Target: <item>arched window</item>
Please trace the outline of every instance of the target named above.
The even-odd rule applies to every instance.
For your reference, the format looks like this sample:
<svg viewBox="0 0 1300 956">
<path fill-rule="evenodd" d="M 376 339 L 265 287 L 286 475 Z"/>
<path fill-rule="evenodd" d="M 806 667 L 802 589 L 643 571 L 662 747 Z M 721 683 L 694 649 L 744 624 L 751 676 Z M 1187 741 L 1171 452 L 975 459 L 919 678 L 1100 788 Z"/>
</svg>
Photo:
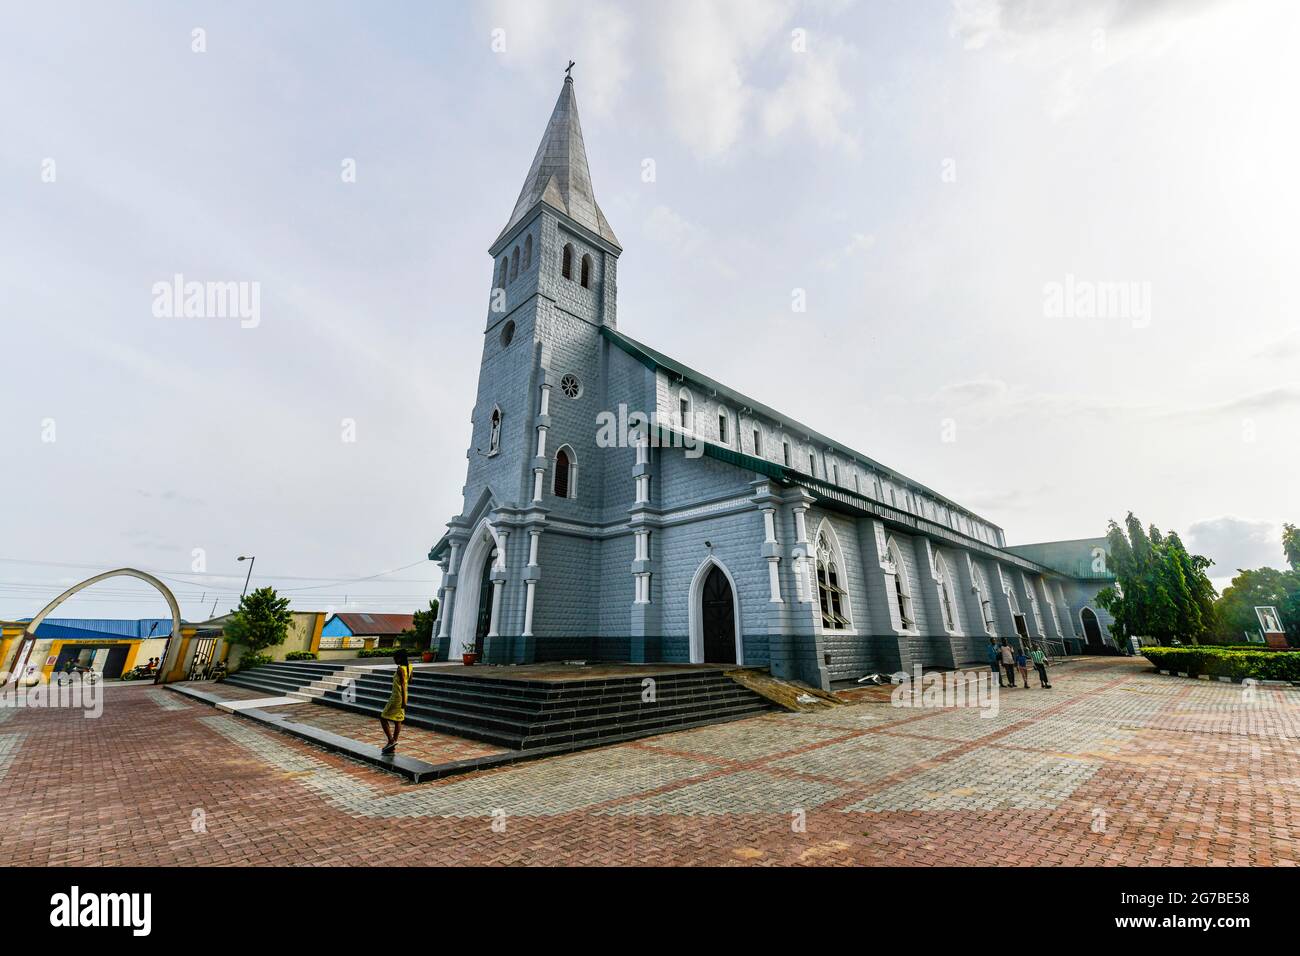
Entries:
<svg viewBox="0 0 1300 956">
<path fill-rule="evenodd" d="M 490 420 L 490 432 L 488 452 L 489 456 L 496 455 L 500 449 L 500 444 L 502 417 L 502 413 L 499 407 L 494 407 Z"/>
<path fill-rule="evenodd" d="M 562 276 L 567 279 L 572 279 L 572 270 L 573 248 L 572 244 L 566 243 L 563 248 L 562 257 Z"/>
<path fill-rule="evenodd" d="M 952 582 L 952 576 L 945 558 L 940 554 L 936 554 L 935 569 L 945 630 L 952 632 L 958 630 L 958 620 Z"/>
<path fill-rule="evenodd" d="M 761 457 L 763 453 L 761 430 L 756 426 L 753 430 L 753 452 L 756 457 Z"/>
<path fill-rule="evenodd" d="M 571 448 L 566 445 L 557 450 L 555 458 L 553 481 L 553 493 L 556 498 L 576 498 L 576 462 Z"/>
<path fill-rule="evenodd" d="M 844 587 L 844 565 L 834 533 L 824 522 L 817 536 L 816 568 L 822 625 L 824 630 L 848 630 L 851 626 L 848 595 Z"/>
<path fill-rule="evenodd" d="M 912 597 L 910 585 L 900 551 L 894 538 L 890 537 L 887 541 L 887 555 L 894 582 L 895 597 L 903 630 L 915 630 L 915 624 L 912 614 Z"/>
<path fill-rule="evenodd" d="M 508 256 L 504 256 L 501 261 L 499 273 L 496 283 L 497 288 L 504 289 L 507 284 L 508 278 Z"/>
<path fill-rule="evenodd" d="M 530 235 L 526 237 L 523 249 L 523 254 L 522 269 L 526 271 L 531 267 L 532 251 L 533 242 Z"/>
<path fill-rule="evenodd" d="M 583 255 L 581 262 L 581 269 L 580 280 L 582 287 L 586 288 L 590 287 L 592 265 L 592 258 L 588 255 Z"/>
<path fill-rule="evenodd" d="M 791 447 L 788 440 L 783 440 L 782 444 L 783 450 L 783 460 L 786 467 L 791 467 Z"/>
<path fill-rule="evenodd" d="M 718 431 L 720 443 L 725 444 L 728 442 L 728 415 L 724 409 L 720 409 L 718 416 Z"/>
<path fill-rule="evenodd" d="M 520 251 L 518 246 L 516 246 L 513 251 L 511 256 L 510 279 L 512 282 L 518 276 Z"/>
<path fill-rule="evenodd" d="M 684 430 L 693 430 L 693 399 L 691 394 L 687 388 L 681 388 L 679 392 L 678 419 L 679 426 Z"/>
</svg>

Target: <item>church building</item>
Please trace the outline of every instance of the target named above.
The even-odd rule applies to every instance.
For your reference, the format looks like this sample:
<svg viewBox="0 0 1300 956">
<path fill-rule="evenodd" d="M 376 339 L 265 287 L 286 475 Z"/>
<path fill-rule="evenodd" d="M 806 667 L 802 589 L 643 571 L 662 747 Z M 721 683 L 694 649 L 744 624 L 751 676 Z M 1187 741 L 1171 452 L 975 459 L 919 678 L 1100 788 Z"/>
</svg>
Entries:
<svg viewBox="0 0 1300 956">
<path fill-rule="evenodd" d="M 773 675 L 822 687 L 870 673 L 983 662 L 990 637 L 1043 642 L 1059 655 L 1112 643 L 1095 591 L 1108 582 L 1104 538 L 1009 548 L 1000 527 L 945 496 L 631 337 L 617 327 L 617 266 L 623 248 L 595 199 L 571 77 L 567 77 L 508 222 L 489 250 L 493 264 L 462 510 L 429 554 L 443 572 L 435 640 L 439 660 L 473 652 L 488 664 L 564 661 L 717 663 L 770 668 Z"/>
</svg>

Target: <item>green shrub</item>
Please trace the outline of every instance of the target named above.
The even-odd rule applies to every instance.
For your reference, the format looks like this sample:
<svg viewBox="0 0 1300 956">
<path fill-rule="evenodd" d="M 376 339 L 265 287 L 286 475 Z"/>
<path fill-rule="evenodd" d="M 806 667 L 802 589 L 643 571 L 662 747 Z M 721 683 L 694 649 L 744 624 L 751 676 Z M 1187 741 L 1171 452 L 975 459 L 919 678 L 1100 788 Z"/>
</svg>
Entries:
<svg viewBox="0 0 1300 956">
<path fill-rule="evenodd" d="M 1247 650 L 1203 646 L 1175 648 L 1151 647 L 1143 648 L 1143 654 L 1156 668 L 1192 676 L 1227 677 L 1237 680 L 1248 678 L 1265 680 L 1300 681 L 1300 655 L 1253 649 Z"/>
<path fill-rule="evenodd" d="M 356 654 L 360 658 L 371 658 L 384 657 L 391 658 L 397 649 L 396 647 L 388 647 L 384 648 L 374 648 L 361 650 Z"/>
<path fill-rule="evenodd" d="M 252 653 L 245 653 L 240 657 L 237 670 L 246 670 L 272 662 L 271 656 L 267 655 Z"/>
<path fill-rule="evenodd" d="M 295 651 L 285 654 L 285 661 L 312 660 L 316 660 L 318 656 L 316 652 L 303 650 L 305 651 Z"/>
</svg>

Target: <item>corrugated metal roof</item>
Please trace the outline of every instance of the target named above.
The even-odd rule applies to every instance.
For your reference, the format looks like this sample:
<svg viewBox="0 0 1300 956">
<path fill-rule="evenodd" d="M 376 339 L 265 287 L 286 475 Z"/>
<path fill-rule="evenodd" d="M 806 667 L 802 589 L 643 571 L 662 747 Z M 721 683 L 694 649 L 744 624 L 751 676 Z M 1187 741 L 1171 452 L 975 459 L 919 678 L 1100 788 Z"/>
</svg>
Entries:
<svg viewBox="0 0 1300 956">
<path fill-rule="evenodd" d="M 47 636 L 46 627 L 53 626 L 69 628 L 77 631 L 92 632 L 108 637 L 146 638 L 151 636 L 156 638 L 170 636 L 172 629 L 172 618 L 124 619 L 89 619 L 49 617 L 45 619 L 37 629 L 37 636 Z"/>
<path fill-rule="evenodd" d="M 822 434 L 782 413 L 759 402 L 608 326 L 601 326 L 601 333 L 624 351 L 651 369 L 660 368 L 711 390 L 725 397 L 733 403 L 743 405 L 758 413 L 775 421 L 784 423 L 789 429 L 803 433 L 816 442 L 858 460 L 889 478 L 906 484 L 965 514 L 975 517 L 994 527 L 1000 527 L 965 506 L 853 449 Z"/>
<path fill-rule="evenodd" d="M 334 617 L 346 625 L 353 634 L 357 636 L 398 634 L 413 627 L 413 614 L 380 613 L 376 614 L 353 612 L 335 614 Z"/>
</svg>

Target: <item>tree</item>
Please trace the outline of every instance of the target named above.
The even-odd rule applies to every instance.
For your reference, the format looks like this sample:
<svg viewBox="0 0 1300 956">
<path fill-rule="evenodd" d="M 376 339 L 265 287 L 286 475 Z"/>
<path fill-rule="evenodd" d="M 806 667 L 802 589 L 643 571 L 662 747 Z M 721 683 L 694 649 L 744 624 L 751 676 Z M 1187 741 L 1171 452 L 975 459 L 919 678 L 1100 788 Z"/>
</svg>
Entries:
<svg viewBox="0 0 1300 956">
<path fill-rule="evenodd" d="M 1109 522 L 1107 537 L 1111 566 L 1117 581 L 1099 591 L 1096 601 L 1115 618 L 1111 629 L 1123 643 L 1133 636 L 1152 638 L 1163 644 L 1177 639 L 1195 644 L 1210 632 L 1215 621 L 1214 590 L 1205 571 L 1213 563 L 1206 557 L 1189 553 L 1175 532 L 1165 536 L 1153 524 L 1146 531 L 1133 513 L 1129 511 L 1123 529 L 1114 521 Z"/>
<path fill-rule="evenodd" d="M 292 622 L 292 613 L 289 609 L 291 599 L 279 597 L 274 589 L 270 586 L 257 589 L 241 598 L 239 607 L 224 628 L 224 636 L 230 643 L 242 645 L 247 648 L 248 653 L 257 653 L 266 648 L 283 643 Z"/>
<path fill-rule="evenodd" d="M 413 615 L 413 628 L 411 632 L 415 637 L 414 646 L 419 649 L 432 649 L 433 635 L 433 628 L 437 617 L 438 600 L 430 600 L 428 610 L 416 610 Z"/>
<path fill-rule="evenodd" d="M 1282 542 L 1285 555 L 1290 566 L 1293 571 L 1300 571 L 1300 528 L 1292 524 L 1284 523 L 1283 528 Z"/>
</svg>

